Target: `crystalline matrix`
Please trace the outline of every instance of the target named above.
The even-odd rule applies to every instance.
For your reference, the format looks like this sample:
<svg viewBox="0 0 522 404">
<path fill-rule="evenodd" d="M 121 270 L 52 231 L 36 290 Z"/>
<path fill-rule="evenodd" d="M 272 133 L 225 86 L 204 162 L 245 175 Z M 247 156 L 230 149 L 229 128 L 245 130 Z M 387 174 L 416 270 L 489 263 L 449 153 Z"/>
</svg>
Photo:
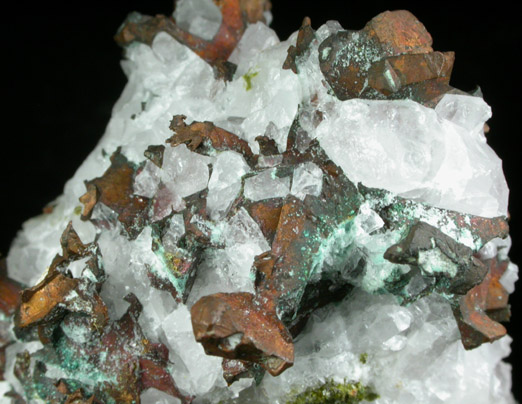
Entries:
<svg viewBox="0 0 522 404">
<path fill-rule="evenodd" d="M 129 80 L 100 143 L 65 186 L 64 194 L 46 208 L 44 214 L 25 222 L 0 270 L 0 401 L 8 403 L 377 403 L 512 403 L 510 367 L 501 360 L 508 355 L 510 340 L 501 322 L 509 320 L 508 294 L 513 291 L 518 269 L 508 258 L 507 187 L 500 160 L 485 141 L 486 121 L 492 113 L 479 94 L 467 94 L 449 86 L 454 53 L 433 51 L 426 28 L 408 11 L 383 12 L 358 31 L 348 31 L 332 20 L 314 31 L 309 19 L 283 43 L 267 25 L 271 19 L 268 0 L 180 0 L 172 17 L 131 14 L 115 36 L 126 51 L 123 66 Z"/>
</svg>

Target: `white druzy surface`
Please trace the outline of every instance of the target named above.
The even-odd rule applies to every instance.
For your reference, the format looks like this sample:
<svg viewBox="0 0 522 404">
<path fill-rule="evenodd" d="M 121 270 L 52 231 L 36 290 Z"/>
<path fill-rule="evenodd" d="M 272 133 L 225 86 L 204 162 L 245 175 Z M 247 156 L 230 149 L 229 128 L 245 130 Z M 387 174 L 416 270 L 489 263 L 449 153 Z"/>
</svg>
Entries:
<svg viewBox="0 0 522 404">
<path fill-rule="evenodd" d="M 27 285 L 34 285 L 60 250 L 59 237 L 70 220 L 84 243 L 94 241 L 96 227 L 78 217 L 79 198 L 85 191 L 84 181 L 101 176 L 110 164 L 109 157 L 119 146 L 129 160 L 139 163 L 145 160 L 143 153 L 148 146 L 163 144 L 170 135 L 169 123 L 174 115 L 183 114 L 191 121 L 211 121 L 247 140 L 255 153 L 260 150 L 255 138 L 264 134 L 274 139 L 280 152 L 285 151 L 287 134 L 300 105 L 307 106 L 314 97 L 314 108 L 324 111 L 324 119 L 315 126 L 303 110 L 301 124 L 352 181 L 388 190 L 396 194 L 439 207 L 489 217 L 507 214 L 508 190 L 499 159 L 487 144 L 482 127 L 492 112 L 481 98 L 447 94 L 434 110 L 411 101 L 337 100 L 324 86 L 317 58 L 318 43 L 341 27 L 332 21 L 319 29 L 308 60 L 298 75 L 282 68 L 289 46 L 295 44 L 296 34 L 281 42 L 273 30 L 261 23 L 250 25 L 230 60 L 239 66 L 232 82 L 215 79 L 211 66 L 165 33 L 158 34 L 151 47 L 139 43 L 130 47 L 122 64 L 129 81 L 115 107 L 103 139 L 66 185 L 52 213 L 27 220 L 7 256 L 10 277 Z M 501 360 L 509 354 L 509 337 L 471 351 L 464 351 L 449 304 L 436 296 L 426 297 L 407 307 L 400 306 L 392 296 L 375 296 L 359 290 L 341 303 L 318 310 L 296 342 L 295 365 L 276 379 L 266 374 L 259 387 L 248 378 L 227 387 L 222 375 L 221 358 L 206 355 L 194 338 L 190 321 L 190 307 L 198 298 L 214 292 L 254 291 L 250 270 L 254 257 L 270 249 L 257 224 L 243 208 L 234 216 L 221 222 L 217 233 L 225 248 L 205 255 L 187 305 L 176 303 L 168 293 L 151 287 L 144 268 L 161 266 L 151 249 L 152 235 L 147 227 L 136 240 L 129 241 L 117 227 L 102 231 L 98 239 L 108 277 L 101 293 L 113 319 L 122 315 L 128 305 L 122 298 L 132 291 L 145 307 L 139 323 L 150 340 L 163 342 L 169 347 L 172 375 L 184 393 L 197 396 L 195 404 L 233 400 L 238 403 L 285 403 L 289 391 L 319 384 L 326 379 L 359 381 L 374 388 L 381 397 L 374 403 L 438 403 L 514 404 L 510 391 L 511 382 L 510 367 Z M 264 157 L 265 170 L 253 175 L 241 155 L 230 151 L 207 157 L 195 154 L 182 145 L 175 148 L 167 146 L 162 170 L 148 162 L 133 186 L 136 194 L 150 197 L 156 193 L 162 180 L 179 210 L 184 206 L 183 198 L 208 187 L 208 207 L 213 220 L 221 219 L 241 188 L 244 175 L 244 195 L 253 201 L 292 194 L 300 198 L 321 193 L 321 170 L 311 162 L 297 167 L 290 177 L 276 178 L 272 172 L 279 159 Z M 383 223 L 369 209 L 357 236 L 360 241 Z M 152 389 L 142 394 L 142 403 L 175 403 L 179 401 Z M 173 243 L 184 233 L 183 221 L 173 219 L 166 238 Z M 209 36 L 214 26 L 196 22 L 186 29 Z M 502 281 L 512 290 L 518 271 L 513 264 Z M 218 23 L 214 10 L 205 8 L 205 20 Z M 11 367 L 17 344 L 6 353 Z M 195 11 L 187 8 L 179 11 L 178 19 Z M 94 215 L 111 215 L 110 211 L 98 208 Z M 367 354 L 366 364 L 360 360 L 361 354 Z"/>
</svg>

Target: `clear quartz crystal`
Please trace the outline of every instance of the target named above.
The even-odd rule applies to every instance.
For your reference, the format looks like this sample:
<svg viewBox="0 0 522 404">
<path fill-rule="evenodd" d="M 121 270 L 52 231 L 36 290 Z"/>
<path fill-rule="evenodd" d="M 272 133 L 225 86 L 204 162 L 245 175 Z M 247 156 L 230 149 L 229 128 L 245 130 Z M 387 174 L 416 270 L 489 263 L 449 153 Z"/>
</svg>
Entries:
<svg viewBox="0 0 522 404">
<path fill-rule="evenodd" d="M 244 175 L 249 172 L 249 168 L 243 157 L 238 153 L 231 151 L 226 151 L 219 154 L 216 159 L 208 185 L 207 208 L 212 219 L 216 220 L 222 218 L 239 193 L 241 188 L 243 174 Z"/>
<path fill-rule="evenodd" d="M 222 377 L 222 371 L 221 366 L 222 358 L 206 355 L 202 346 L 194 340 L 190 316 L 190 312 L 186 306 L 180 305 L 177 309 L 171 312 L 163 321 L 163 327 L 164 333 L 161 340 L 166 344 L 170 352 L 170 358 L 174 364 L 173 372 L 173 376 L 179 387 L 196 395 L 204 395 L 214 388 L 219 387 L 223 388 L 227 384 Z"/>
<path fill-rule="evenodd" d="M 165 149 L 162 168 L 162 178 L 166 186 L 181 197 L 185 197 L 207 188 L 209 177 L 209 170 L 208 165 L 211 161 L 211 159 L 188 150 L 185 144 L 173 148 L 169 147 Z"/>
<path fill-rule="evenodd" d="M 320 168 L 313 163 L 308 162 L 298 166 L 294 171 L 292 182 L 291 193 L 302 200 L 308 195 L 319 196 L 322 188 L 323 174 Z"/>
<path fill-rule="evenodd" d="M 179 240 L 185 233 L 185 226 L 182 214 L 176 214 L 171 217 L 168 226 L 162 238 L 162 242 L 164 246 L 167 251 L 174 251 Z"/>
<path fill-rule="evenodd" d="M 245 197 L 253 201 L 257 201 L 272 198 L 277 198 L 286 196 L 290 191 L 290 177 L 285 177 L 281 178 L 276 176 L 276 169 L 267 169 L 256 175 L 245 179 L 244 193 Z"/>
<path fill-rule="evenodd" d="M 151 198 L 155 195 L 158 189 L 159 184 L 161 180 L 161 169 L 151 162 L 147 161 L 141 172 L 136 175 L 134 183 L 134 194 L 146 197 Z"/>
</svg>

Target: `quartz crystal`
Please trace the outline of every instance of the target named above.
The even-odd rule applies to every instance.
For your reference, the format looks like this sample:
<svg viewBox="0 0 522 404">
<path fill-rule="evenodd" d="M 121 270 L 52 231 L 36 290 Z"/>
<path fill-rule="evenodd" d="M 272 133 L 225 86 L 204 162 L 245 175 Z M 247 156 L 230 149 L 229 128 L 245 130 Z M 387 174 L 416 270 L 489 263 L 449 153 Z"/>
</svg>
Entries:
<svg viewBox="0 0 522 404">
<path fill-rule="evenodd" d="M 480 96 L 465 93 L 449 85 L 454 53 L 433 51 L 430 33 L 407 11 L 383 12 L 358 31 L 346 30 L 332 20 L 314 30 L 308 17 L 298 31 L 282 42 L 269 26 L 271 18 L 269 0 L 178 0 L 173 16 L 130 14 L 115 38 L 125 49 L 123 68 L 129 78 L 102 139 L 45 213 L 25 222 L 0 270 L 0 402 L 5 403 L 262 403 L 281 404 L 322 403 L 479 403 L 513 404 L 510 366 L 502 360 L 509 354 L 511 340 L 501 322 L 509 321 L 508 295 L 513 291 L 519 268 L 509 260 L 508 191 L 500 160 L 486 142 L 485 128 L 492 111 Z"/>
</svg>

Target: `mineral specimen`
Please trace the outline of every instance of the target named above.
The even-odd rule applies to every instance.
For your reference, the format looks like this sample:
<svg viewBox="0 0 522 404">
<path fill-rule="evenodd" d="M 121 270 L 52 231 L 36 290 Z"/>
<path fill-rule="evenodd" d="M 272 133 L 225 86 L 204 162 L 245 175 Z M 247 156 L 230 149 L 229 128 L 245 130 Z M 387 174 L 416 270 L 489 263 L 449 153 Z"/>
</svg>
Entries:
<svg viewBox="0 0 522 404">
<path fill-rule="evenodd" d="M 510 340 L 502 323 L 510 318 L 508 295 L 513 291 L 518 268 L 508 260 L 507 187 L 500 160 L 487 144 L 483 129 L 492 112 L 481 97 L 454 89 L 449 84 L 454 54 L 433 51 L 431 37 L 422 24 L 408 11 L 383 12 L 358 31 L 348 31 L 332 20 L 315 30 L 307 17 L 300 30 L 283 43 L 267 25 L 272 19 L 268 0 L 179 0 L 173 16 L 131 14 L 115 36 L 127 53 L 123 66 L 129 80 L 100 143 L 68 183 L 62 195 L 43 214 L 25 223 L 0 269 L 0 394 L 4 403 L 360 403 L 512 403 L 510 366 L 501 361 L 509 352 Z"/>
</svg>

